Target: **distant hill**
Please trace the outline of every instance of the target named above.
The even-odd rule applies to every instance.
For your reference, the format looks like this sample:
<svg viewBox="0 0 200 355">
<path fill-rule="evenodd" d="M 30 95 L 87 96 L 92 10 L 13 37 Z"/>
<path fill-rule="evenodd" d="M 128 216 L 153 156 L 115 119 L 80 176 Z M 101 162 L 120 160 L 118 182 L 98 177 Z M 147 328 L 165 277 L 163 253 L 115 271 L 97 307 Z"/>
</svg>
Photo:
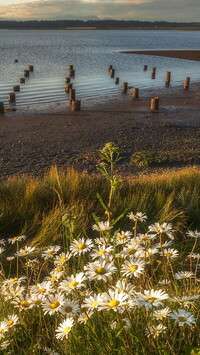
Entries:
<svg viewBox="0 0 200 355">
<path fill-rule="evenodd" d="M 111 19 L 107 20 L 94 19 L 92 20 L 54 20 L 48 21 L 44 20 L 38 21 L 33 20 L 31 21 L 26 21 L 0 20 L 0 29 L 70 29 L 79 29 L 77 28 L 85 29 L 93 28 L 100 29 L 116 29 L 120 28 L 129 29 L 135 28 L 142 29 L 154 28 L 155 29 L 171 29 L 169 28 L 178 29 L 186 28 L 189 29 L 200 29 L 200 23 L 187 23 L 160 21 L 154 21 L 156 22 L 148 21 L 143 21 L 127 20 L 129 21 L 121 20 L 115 20 Z"/>
</svg>

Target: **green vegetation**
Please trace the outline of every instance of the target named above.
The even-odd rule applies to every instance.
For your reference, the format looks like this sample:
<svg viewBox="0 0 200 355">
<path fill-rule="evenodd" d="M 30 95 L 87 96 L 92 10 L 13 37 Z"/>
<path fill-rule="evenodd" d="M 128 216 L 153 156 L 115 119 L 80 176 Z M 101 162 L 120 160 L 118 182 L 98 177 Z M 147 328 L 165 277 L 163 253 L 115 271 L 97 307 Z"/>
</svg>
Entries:
<svg viewBox="0 0 200 355">
<path fill-rule="evenodd" d="M 99 171 L 101 175 L 91 176 L 71 170 L 59 172 L 55 166 L 42 180 L 28 176 L 11 178 L 0 183 L 0 232 L 3 237 L 0 241 L 0 351 L 1 355 L 56 354 L 105 355 L 109 354 L 164 355 L 184 354 L 191 355 L 199 353 L 199 260 L 200 218 L 200 169 L 191 168 L 134 178 L 120 179 L 115 173 L 115 166 L 120 160 L 120 150 L 112 143 L 108 143 L 100 152 Z"/>
<path fill-rule="evenodd" d="M 137 167 L 144 168 L 151 166 L 160 165 L 166 165 L 178 163 L 187 163 L 189 164 L 198 162 L 200 159 L 200 152 L 186 151 L 163 151 L 159 152 L 151 151 L 138 151 L 133 154 L 131 158 L 131 162 L 135 164 Z"/>
</svg>

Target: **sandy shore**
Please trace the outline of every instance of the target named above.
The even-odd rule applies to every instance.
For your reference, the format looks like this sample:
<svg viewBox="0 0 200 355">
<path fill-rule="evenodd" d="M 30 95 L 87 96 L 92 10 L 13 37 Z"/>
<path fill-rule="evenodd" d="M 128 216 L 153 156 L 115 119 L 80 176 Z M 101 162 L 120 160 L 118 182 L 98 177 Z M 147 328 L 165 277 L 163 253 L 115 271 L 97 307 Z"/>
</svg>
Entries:
<svg viewBox="0 0 200 355">
<path fill-rule="evenodd" d="M 130 96 L 130 91 L 127 95 L 121 94 L 110 102 L 108 100 L 101 104 L 91 106 L 87 106 L 86 102 L 82 102 L 82 109 L 80 113 L 71 113 L 69 109 L 60 104 L 52 104 L 48 106 L 48 111 L 44 111 L 43 106 L 31 107 L 18 108 L 16 112 L 6 112 L 0 116 L 0 139 L 1 143 L 0 158 L 1 163 L 0 178 L 4 178 L 10 175 L 28 173 L 35 175 L 41 175 L 49 169 L 54 164 L 64 168 L 72 166 L 79 170 L 85 170 L 89 172 L 96 172 L 96 163 L 97 151 L 102 148 L 104 144 L 111 141 L 116 143 L 123 150 L 124 158 L 119 167 L 119 172 L 123 174 L 135 174 L 135 168 L 130 161 L 131 156 L 135 151 L 147 150 L 159 152 L 180 150 L 187 152 L 200 152 L 200 84 L 191 84 L 190 90 L 186 91 L 182 88 L 166 88 L 156 90 L 140 92 L 140 98 L 133 100 Z M 150 98 L 159 95 L 160 99 L 160 110 L 152 113 L 149 108 Z M 155 169 L 161 169 L 164 167 L 155 167 Z"/>
<path fill-rule="evenodd" d="M 146 55 L 161 56 L 175 58 L 184 59 L 188 60 L 199 61 L 200 59 L 200 50 L 146 50 L 142 51 L 123 51 L 119 53 L 132 54 L 141 54 Z"/>
</svg>

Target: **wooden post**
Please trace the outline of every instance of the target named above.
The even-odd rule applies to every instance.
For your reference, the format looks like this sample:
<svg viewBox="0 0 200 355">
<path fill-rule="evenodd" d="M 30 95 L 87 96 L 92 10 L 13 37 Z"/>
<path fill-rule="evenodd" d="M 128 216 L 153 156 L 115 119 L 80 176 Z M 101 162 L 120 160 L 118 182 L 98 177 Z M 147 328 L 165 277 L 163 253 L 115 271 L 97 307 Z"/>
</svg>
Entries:
<svg viewBox="0 0 200 355">
<path fill-rule="evenodd" d="M 75 70 L 73 69 L 69 69 L 68 72 L 69 77 L 74 77 L 75 75 Z"/>
<path fill-rule="evenodd" d="M 122 91 L 123 93 L 127 93 L 128 87 L 128 83 L 127 82 L 123 82 L 122 85 Z"/>
<path fill-rule="evenodd" d="M 3 113 L 4 113 L 4 102 L 0 102 L 0 114 Z"/>
<path fill-rule="evenodd" d="M 69 93 L 69 90 L 72 89 L 73 85 L 73 83 L 69 83 L 65 85 L 65 89 L 66 93 Z"/>
<path fill-rule="evenodd" d="M 110 75 L 110 78 L 114 78 L 115 74 L 115 69 L 110 69 L 110 73 L 109 71 Z"/>
<path fill-rule="evenodd" d="M 24 77 L 29 77 L 29 70 L 24 70 Z"/>
<path fill-rule="evenodd" d="M 66 77 L 65 79 L 65 83 L 70 83 L 71 80 L 70 77 Z"/>
<path fill-rule="evenodd" d="M 146 65 L 144 65 L 143 68 L 144 71 L 147 71 L 148 66 Z"/>
<path fill-rule="evenodd" d="M 72 103 L 72 100 L 75 100 L 75 89 L 69 89 L 69 98 Z"/>
<path fill-rule="evenodd" d="M 132 98 L 139 98 L 139 89 L 137 88 L 132 88 Z"/>
<path fill-rule="evenodd" d="M 108 65 L 108 70 L 111 71 L 109 70 L 113 69 L 113 65 Z"/>
<path fill-rule="evenodd" d="M 32 72 L 33 72 L 34 68 L 33 65 L 29 65 L 28 68 L 29 71 Z"/>
<path fill-rule="evenodd" d="M 25 78 L 20 78 L 20 83 L 25 83 Z"/>
<path fill-rule="evenodd" d="M 68 70 L 73 70 L 73 65 L 68 65 Z"/>
<path fill-rule="evenodd" d="M 15 93 L 9 93 L 8 96 L 8 100 L 10 103 L 14 103 L 16 101 L 15 98 Z"/>
<path fill-rule="evenodd" d="M 151 78 L 154 79 L 155 79 L 156 71 L 156 67 L 152 67 Z"/>
<path fill-rule="evenodd" d="M 167 88 L 170 84 L 171 78 L 171 72 L 166 72 L 165 85 Z"/>
<path fill-rule="evenodd" d="M 119 77 L 116 77 L 115 80 L 115 84 L 119 84 Z"/>
<path fill-rule="evenodd" d="M 150 107 L 151 111 L 155 111 L 159 110 L 159 97 L 155 97 L 151 99 Z"/>
<path fill-rule="evenodd" d="M 81 107 L 81 100 L 72 100 L 72 104 L 71 108 L 72 112 L 79 112 Z"/>
<path fill-rule="evenodd" d="M 13 91 L 15 92 L 19 92 L 20 90 L 20 86 L 18 85 L 14 86 L 13 87 Z"/>
<path fill-rule="evenodd" d="M 18 63 L 18 59 L 14 59 L 14 63 Z"/>
<path fill-rule="evenodd" d="M 184 80 L 184 89 L 187 90 L 189 89 L 190 81 L 190 77 L 186 77 Z"/>
</svg>

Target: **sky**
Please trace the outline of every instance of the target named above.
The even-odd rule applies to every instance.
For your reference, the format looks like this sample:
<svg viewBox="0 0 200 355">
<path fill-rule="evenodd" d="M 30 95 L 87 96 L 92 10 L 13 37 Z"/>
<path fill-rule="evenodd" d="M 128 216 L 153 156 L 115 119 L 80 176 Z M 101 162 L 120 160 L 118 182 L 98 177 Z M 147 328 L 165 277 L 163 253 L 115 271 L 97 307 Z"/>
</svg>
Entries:
<svg viewBox="0 0 200 355">
<path fill-rule="evenodd" d="M 159 21 L 163 20 L 181 22 L 200 22 L 200 0 L 23 0 L 0 0 L 0 20 L 12 19 L 19 20 L 42 20 L 65 19 L 92 19 L 96 17 L 100 19 L 105 19 L 110 18 L 122 20 L 140 20 Z"/>
</svg>

